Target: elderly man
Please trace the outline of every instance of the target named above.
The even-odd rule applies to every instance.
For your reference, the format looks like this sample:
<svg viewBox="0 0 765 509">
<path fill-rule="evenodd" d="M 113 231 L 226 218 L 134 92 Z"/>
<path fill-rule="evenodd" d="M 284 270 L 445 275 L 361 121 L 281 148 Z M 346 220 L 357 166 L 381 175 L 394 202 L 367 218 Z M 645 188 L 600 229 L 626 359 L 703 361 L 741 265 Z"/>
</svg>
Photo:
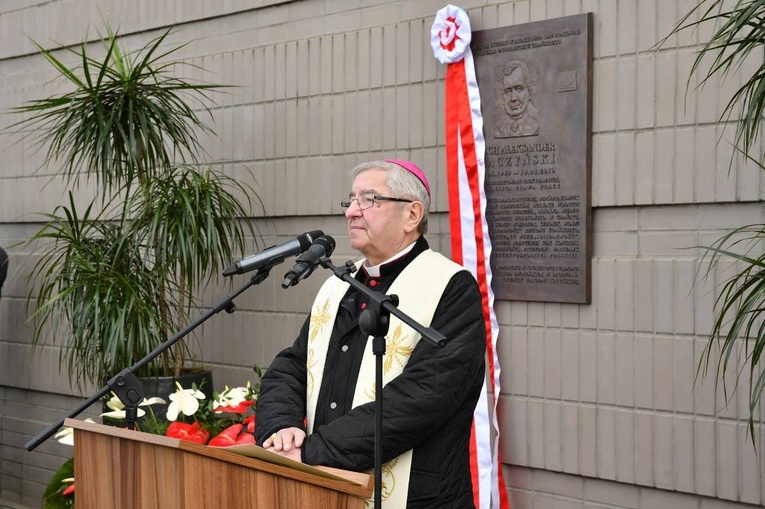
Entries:
<svg viewBox="0 0 765 509">
<path fill-rule="evenodd" d="M 497 115 L 495 123 L 495 137 L 500 138 L 530 136 L 539 134 L 539 113 L 531 100 L 532 90 L 530 84 L 530 69 L 522 62 L 514 59 L 503 67 L 499 84 L 500 93 L 498 102 L 501 106 L 501 111 L 497 111 Z"/>
<path fill-rule="evenodd" d="M 469 461 L 469 445 L 472 417 L 484 380 L 485 328 L 479 289 L 471 273 L 430 249 L 425 238 L 431 191 L 423 171 L 408 161 L 388 160 L 361 164 L 352 171 L 353 184 L 349 197 L 341 202 L 347 220 L 351 246 L 364 256 L 355 278 L 375 291 L 398 295 L 400 309 L 426 326 L 430 326 L 447 336 L 447 345 L 441 349 L 420 338 L 415 331 L 393 317 L 386 340 L 383 430 L 383 506 L 395 508 L 474 508 Z M 256 426 L 258 444 L 306 464 L 323 465 L 358 471 L 371 470 L 374 458 L 374 363 L 370 339 L 358 329 L 359 316 L 368 304 L 364 296 L 333 275 L 325 282 L 295 343 L 277 355 L 262 380 Z"/>
</svg>

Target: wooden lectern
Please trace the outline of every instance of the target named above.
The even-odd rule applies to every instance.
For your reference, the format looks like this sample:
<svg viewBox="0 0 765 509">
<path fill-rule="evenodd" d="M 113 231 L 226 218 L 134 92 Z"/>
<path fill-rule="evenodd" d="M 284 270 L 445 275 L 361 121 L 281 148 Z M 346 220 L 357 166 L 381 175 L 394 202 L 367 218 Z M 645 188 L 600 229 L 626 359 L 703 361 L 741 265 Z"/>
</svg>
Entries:
<svg viewBox="0 0 765 509">
<path fill-rule="evenodd" d="M 364 508 L 364 499 L 372 497 L 373 483 L 370 475 L 316 466 L 311 473 L 234 453 L 229 451 L 162 436 L 67 419 L 64 424 L 75 429 L 75 453 L 76 509 L 187 509 L 228 508 L 257 509 L 341 508 L 345 509 Z M 325 472 L 332 474 L 333 478 L 322 476 Z"/>
</svg>

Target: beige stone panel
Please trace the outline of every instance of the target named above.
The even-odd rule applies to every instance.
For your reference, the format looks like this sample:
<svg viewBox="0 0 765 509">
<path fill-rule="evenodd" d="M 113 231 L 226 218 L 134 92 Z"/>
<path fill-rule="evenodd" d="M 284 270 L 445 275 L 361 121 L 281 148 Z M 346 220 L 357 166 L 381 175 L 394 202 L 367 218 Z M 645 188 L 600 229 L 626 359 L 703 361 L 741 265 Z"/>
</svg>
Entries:
<svg viewBox="0 0 765 509">
<path fill-rule="evenodd" d="M 675 412 L 691 414 L 695 412 L 693 397 L 695 372 L 696 367 L 693 348 L 694 348 L 694 337 L 675 337 L 675 344 L 674 369 L 675 373 L 674 390 L 676 396 L 675 401 Z"/>
<path fill-rule="evenodd" d="M 741 154 L 738 155 L 740 161 L 739 168 L 739 174 L 737 178 L 737 196 L 740 201 L 755 201 L 762 200 L 765 195 L 763 192 L 763 170 L 759 163 L 763 162 L 757 160 L 757 154 L 762 154 L 762 146 L 761 139 L 757 139 L 750 150 L 751 158 L 746 158 Z"/>
<path fill-rule="evenodd" d="M 528 362 L 531 367 L 528 372 L 528 395 L 541 398 L 544 397 L 545 392 L 544 387 L 545 380 L 544 378 L 545 374 L 544 370 L 545 360 L 544 334 L 542 329 L 532 328 L 528 330 Z"/>
<path fill-rule="evenodd" d="M 640 509 L 661 509 L 665 508 L 682 509 L 698 509 L 700 501 L 698 497 L 688 495 L 669 491 L 649 489 L 640 489 Z"/>
<path fill-rule="evenodd" d="M 424 99 L 423 95 L 424 87 L 423 83 L 414 83 L 404 89 L 408 95 L 406 102 L 408 105 L 408 111 L 404 111 L 400 118 L 402 123 L 406 123 L 408 139 L 401 139 L 402 146 L 417 147 L 422 147 L 425 128 L 431 124 L 426 121 L 424 114 Z"/>
<path fill-rule="evenodd" d="M 736 500 L 738 492 L 738 480 L 741 474 L 738 469 L 738 464 L 736 451 L 738 450 L 738 440 L 737 436 L 739 432 L 737 424 L 732 422 L 718 420 L 716 427 L 715 441 L 717 453 L 715 459 L 716 483 L 717 489 L 715 493 L 716 497 L 728 500 Z"/>
<path fill-rule="evenodd" d="M 674 268 L 672 260 L 656 259 L 653 264 L 654 288 L 653 300 L 654 312 L 654 332 L 671 334 L 673 332 L 675 311 L 673 305 L 674 295 L 675 289 L 672 284 L 674 277 Z"/>
<path fill-rule="evenodd" d="M 716 74 L 709 76 L 708 73 L 713 63 L 713 56 L 709 55 L 704 55 L 697 69 L 687 85 L 687 90 L 688 96 L 696 102 L 695 106 L 697 110 L 697 119 L 700 124 L 715 124 L 721 117 L 727 101 L 723 102 L 719 94 L 719 90 L 722 85 L 722 78 Z"/>
<path fill-rule="evenodd" d="M 718 170 L 715 166 L 715 156 L 714 152 L 717 147 L 717 134 L 714 126 L 699 127 L 695 131 L 696 141 L 694 154 L 694 176 L 693 180 L 694 192 L 694 197 L 696 202 L 710 202 L 715 200 L 715 174 Z"/>
<path fill-rule="evenodd" d="M 736 201 L 738 172 L 737 169 L 740 163 L 740 159 L 737 155 L 738 153 L 733 145 L 734 141 L 734 130 L 730 127 L 725 128 L 721 133 L 722 127 L 718 127 L 717 131 L 720 140 L 717 145 L 716 150 L 716 162 L 715 201 L 719 202 Z"/>
<path fill-rule="evenodd" d="M 544 468 L 545 464 L 545 449 L 546 447 L 544 429 L 545 429 L 545 405 L 543 400 L 537 399 L 529 399 L 528 404 L 528 424 L 529 428 L 528 441 L 528 449 L 529 453 L 527 466 L 538 468 Z"/>
<path fill-rule="evenodd" d="M 532 0 L 530 3 L 530 21 L 540 21 L 546 19 L 546 1 L 536 1 Z"/>
<path fill-rule="evenodd" d="M 544 405 L 544 414 L 545 420 L 544 424 L 545 468 L 549 470 L 557 471 L 561 471 L 563 467 L 562 458 L 563 429 L 562 408 L 561 402 L 547 400 Z"/>
<path fill-rule="evenodd" d="M 528 399 L 513 398 L 502 396 L 499 401 L 498 414 L 504 416 L 500 425 L 502 436 L 506 438 L 501 442 L 502 447 L 500 454 L 504 461 L 510 464 L 529 465 L 529 442 Z"/>
<path fill-rule="evenodd" d="M 677 53 L 674 51 L 661 51 L 654 56 L 657 62 L 656 80 L 656 112 L 657 110 L 656 123 L 656 127 L 671 127 L 674 125 L 677 106 L 676 102 L 677 96 Z"/>
<path fill-rule="evenodd" d="M 597 410 L 597 442 L 598 478 L 614 480 L 616 477 L 616 414 L 614 408 L 600 405 Z"/>
<path fill-rule="evenodd" d="M 509 377 L 509 383 L 502 382 L 502 387 L 510 394 L 526 395 L 529 394 L 529 370 L 530 372 L 529 354 L 528 329 L 514 326 L 514 328 L 509 329 L 509 336 L 503 336 L 503 341 L 499 343 L 499 348 L 504 352 L 503 344 L 509 344 L 509 359 L 503 354 L 501 358 L 501 365 L 507 366 L 510 370 L 503 370 L 504 375 Z M 536 371 L 533 367 L 530 371 Z"/>
<path fill-rule="evenodd" d="M 564 0 L 561 0 L 561 6 L 563 9 L 563 16 L 569 16 L 579 14 L 586 12 L 582 9 L 580 4 L 577 2 L 568 2 Z"/>
<path fill-rule="evenodd" d="M 653 414 L 645 412 L 636 412 L 635 417 L 635 475 L 636 483 L 642 485 L 653 486 L 655 477 L 654 470 L 654 433 Z"/>
<path fill-rule="evenodd" d="M 545 325 L 545 304 L 540 302 L 528 302 L 528 324 L 532 326 L 537 326 L 541 327 Z"/>
<path fill-rule="evenodd" d="M 617 3 L 611 2 L 601 2 L 597 9 L 596 26 L 596 31 L 600 33 L 600 39 L 595 47 L 595 51 L 598 58 L 603 58 L 617 55 L 617 44 L 618 36 L 617 34 L 618 24 Z"/>
<path fill-rule="evenodd" d="M 411 147 L 411 131 L 412 127 L 409 120 L 410 112 L 415 111 L 420 112 L 419 104 L 410 104 L 409 100 L 410 96 L 409 86 L 399 86 L 394 89 L 393 98 L 395 102 L 395 112 L 395 125 L 393 129 L 394 139 L 394 148 L 397 150 L 405 150 Z"/>
<path fill-rule="evenodd" d="M 600 133 L 612 131 L 616 128 L 617 114 L 617 61 L 614 59 L 600 59 L 593 62 L 593 104 L 597 105 L 593 112 L 593 133 Z"/>
<path fill-rule="evenodd" d="M 491 5 L 486 7 L 476 9 L 469 13 L 471 20 L 471 31 L 475 32 L 475 31 L 499 28 L 497 14 L 498 6 L 494 5 Z"/>
<path fill-rule="evenodd" d="M 616 308 L 615 313 L 615 328 L 618 330 L 625 330 L 630 331 L 634 330 L 635 289 L 634 270 L 634 262 L 627 260 L 616 259 L 615 264 L 615 277 L 616 295 L 615 304 Z"/>
<path fill-rule="evenodd" d="M 711 417 L 715 415 L 717 409 L 716 404 L 716 362 L 707 363 L 705 360 L 702 365 L 702 354 L 706 350 L 707 344 L 707 338 L 701 337 L 694 341 L 695 350 L 694 367 L 694 382 L 693 391 L 695 412 L 697 416 L 701 417 L 706 416 Z"/>
<path fill-rule="evenodd" d="M 661 336 L 654 337 L 653 352 L 653 368 L 654 390 L 653 399 L 656 410 L 670 411 L 674 411 L 674 374 L 673 370 L 674 366 L 674 342 L 671 337 Z"/>
<path fill-rule="evenodd" d="M 562 304 L 558 303 L 544 303 L 544 313 L 545 327 L 551 327 L 560 328 L 562 321 Z"/>
<path fill-rule="evenodd" d="M 676 289 L 674 293 L 674 332 L 682 334 L 691 334 L 695 333 L 694 322 L 694 316 L 696 312 L 696 305 L 693 294 L 693 288 L 695 280 L 695 260 L 691 259 L 679 259 L 675 261 L 674 274 L 674 282 Z"/>
<path fill-rule="evenodd" d="M 674 460 L 675 488 L 679 491 L 692 493 L 694 490 L 694 464 L 695 458 L 693 430 L 694 421 L 692 416 L 682 415 L 675 416 L 673 442 L 674 452 Z"/>
<path fill-rule="evenodd" d="M 689 90 L 689 76 L 691 76 L 691 84 L 693 81 L 691 72 L 696 55 L 696 50 L 684 49 L 677 53 L 675 76 L 678 82 L 674 85 L 676 114 L 675 121 L 677 126 L 687 126 L 692 125 L 697 122 L 697 117 L 696 113 L 698 109 L 694 90 Z"/>
<path fill-rule="evenodd" d="M 617 31 L 617 37 L 618 51 L 620 55 L 630 54 L 636 52 L 637 36 L 637 25 L 635 21 L 637 17 L 637 0 L 629 0 L 627 1 L 618 2 L 617 7 L 618 24 Z"/>
<path fill-rule="evenodd" d="M 501 302 L 506 302 L 511 303 L 511 309 L 512 319 L 511 323 L 515 325 L 528 325 L 528 302 L 522 301 L 498 301 Z"/>
<path fill-rule="evenodd" d="M 716 491 L 716 471 L 715 422 L 711 419 L 702 419 L 697 417 L 694 421 L 694 472 L 695 488 L 694 492 L 701 495 L 714 496 Z"/>
<path fill-rule="evenodd" d="M 635 468 L 634 461 L 635 457 L 634 428 L 634 412 L 627 410 L 616 409 L 615 414 L 615 480 L 624 483 L 634 484 L 635 480 L 635 476 L 634 472 Z"/>
<path fill-rule="evenodd" d="M 635 203 L 634 193 L 635 189 L 634 182 L 636 178 L 635 167 L 635 135 L 630 132 L 628 133 L 618 133 L 616 137 L 616 142 L 615 157 L 616 161 L 615 170 L 615 193 L 614 200 L 616 205 L 627 206 Z"/>
<path fill-rule="evenodd" d="M 545 507 L 551 509 L 583 509 L 586 507 L 582 500 L 575 500 L 542 494 L 536 494 L 534 498 L 535 507 Z"/>
<path fill-rule="evenodd" d="M 549 399 L 560 400 L 562 389 L 561 368 L 562 361 L 561 354 L 561 331 L 548 329 L 544 333 L 544 357 L 543 361 L 544 377 L 544 394 L 545 398 Z"/>
<path fill-rule="evenodd" d="M 613 259 L 600 258 L 597 262 L 598 268 L 598 278 L 593 281 L 593 285 L 597 285 L 597 292 L 593 292 L 593 304 L 597 310 L 597 327 L 602 330 L 613 330 L 615 326 L 615 292 L 616 288 L 615 273 L 615 263 Z"/>
<path fill-rule="evenodd" d="M 633 108 L 636 110 L 633 116 L 636 128 L 653 128 L 656 113 L 655 108 L 656 79 L 655 74 L 657 63 L 653 53 L 645 55 L 638 55 L 634 63 L 631 63 L 633 78 L 636 81 L 631 85 L 633 92 L 631 98 L 636 103 L 631 106 L 625 101 L 624 106 L 626 109 Z M 631 60 L 624 59 L 626 62 Z"/>
<path fill-rule="evenodd" d="M 560 373 L 561 389 L 561 393 L 560 397 L 565 401 L 578 401 L 579 397 L 579 344 L 577 331 L 567 330 L 563 330 L 561 334 Z"/>
<path fill-rule="evenodd" d="M 730 502 L 722 500 L 710 499 L 704 498 L 700 500 L 700 509 L 753 509 L 761 506 L 754 506 L 737 502 Z"/>
<path fill-rule="evenodd" d="M 580 449 L 580 467 L 579 474 L 591 477 L 597 477 L 599 474 L 598 470 L 597 407 L 588 405 L 580 405 Z"/>
<path fill-rule="evenodd" d="M 642 334 L 635 334 L 634 339 L 635 343 L 634 350 L 635 362 L 634 360 L 635 400 L 635 408 L 640 409 L 649 410 L 654 408 L 654 374 L 653 336 Z"/>
<path fill-rule="evenodd" d="M 617 335 L 615 339 L 614 358 L 615 369 L 614 370 L 614 401 L 617 406 L 622 407 L 633 407 L 635 399 L 634 395 L 635 389 L 635 351 L 634 338 L 630 335 Z"/>
<path fill-rule="evenodd" d="M 576 404 L 563 404 L 563 411 L 562 434 L 563 439 L 562 444 L 563 465 L 562 470 L 573 473 L 579 473 L 580 445 L 580 417 L 579 419 L 580 407 Z"/>
<path fill-rule="evenodd" d="M 636 134 L 635 149 L 635 155 L 636 159 L 635 168 L 635 203 L 641 205 L 654 203 L 655 153 L 655 134 L 652 132 L 640 132 Z M 639 111 L 643 111 L 642 107 Z"/>
<path fill-rule="evenodd" d="M 739 501 L 751 504 L 757 504 L 762 505 L 762 491 L 761 460 L 758 456 L 760 450 L 761 444 L 753 444 L 748 424 L 741 422 L 738 427 L 738 452 L 739 484 L 738 491 L 740 495 Z M 762 425 L 756 425 L 757 441 L 761 442 L 762 432 Z"/>
<path fill-rule="evenodd" d="M 675 462 L 673 445 L 674 443 L 674 420 L 671 415 L 663 413 L 656 413 L 653 420 L 654 426 L 654 476 L 656 487 L 664 489 L 675 489 L 674 461 Z"/>
<path fill-rule="evenodd" d="M 502 468 L 504 477 L 506 481 L 506 485 L 515 488 L 526 490 L 532 490 L 534 486 L 534 470 L 524 467 L 505 464 Z"/>
<path fill-rule="evenodd" d="M 615 403 L 615 347 L 614 343 L 615 335 L 603 332 L 597 334 L 597 372 L 596 376 L 597 392 L 597 400 L 600 405 L 604 404 L 611 405 Z"/>
<path fill-rule="evenodd" d="M 696 179 L 696 173 L 694 163 L 696 146 L 695 139 L 695 131 L 692 129 L 679 129 L 675 132 L 676 140 L 674 174 L 674 196 L 673 203 L 692 203 L 694 200 L 694 182 Z"/>
<path fill-rule="evenodd" d="M 646 81 L 646 77 L 637 74 L 638 66 L 638 61 L 636 57 L 631 56 L 621 56 L 616 59 L 616 76 L 614 76 L 615 87 L 618 92 L 616 96 L 617 129 L 621 130 L 632 129 L 636 128 L 636 110 L 642 108 L 647 108 L 652 102 L 640 103 L 637 99 L 638 95 L 636 89 Z"/>
<path fill-rule="evenodd" d="M 673 130 L 666 130 L 657 131 L 655 141 L 655 163 L 653 199 L 653 204 L 667 204 L 672 203 L 674 192 L 674 183 L 673 179 L 675 138 Z"/>
<path fill-rule="evenodd" d="M 598 369 L 597 365 L 598 353 L 598 346 L 595 334 L 582 331 L 579 335 L 579 394 L 581 402 L 590 403 L 595 403 L 597 400 Z"/>
<path fill-rule="evenodd" d="M 515 2 L 514 9 L 515 7 L 514 18 L 514 24 L 518 24 L 525 23 L 532 21 L 530 15 L 531 1 L 525 1 Z"/>
<path fill-rule="evenodd" d="M 381 121 L 380 129 L 381 145 L 380 150 L 386 152 L 397 149 L 397 94 L 396 88 L 392 87 L 386 87 L 381 90 Z"/>
<path fill-rule="evenodd" d="M 519 4 L 515 2 L 501 2 L 497 7 L 497 26 L 510 26 L 516 23 L 514 14 L 515 6 Z"/>
</svg>

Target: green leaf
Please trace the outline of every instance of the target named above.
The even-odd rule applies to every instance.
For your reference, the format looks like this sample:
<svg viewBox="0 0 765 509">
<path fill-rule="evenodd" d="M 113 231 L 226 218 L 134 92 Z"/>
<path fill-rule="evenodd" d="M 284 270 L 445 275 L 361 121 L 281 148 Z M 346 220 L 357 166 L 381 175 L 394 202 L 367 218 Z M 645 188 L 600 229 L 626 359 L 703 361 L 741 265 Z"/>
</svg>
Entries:
<svg viewBox="0 0 765 509">
<path fill-rule="evenodd" d="M 43 509 L 65 509 L 74 508 L 74 495 L 62 495 L 62 492 L 71 484 L 61 482 L 65 479 L 74 477 L 74 459 L 70 458 L 57 471 L 51 479 L 43 495 Z"/>
</svg>

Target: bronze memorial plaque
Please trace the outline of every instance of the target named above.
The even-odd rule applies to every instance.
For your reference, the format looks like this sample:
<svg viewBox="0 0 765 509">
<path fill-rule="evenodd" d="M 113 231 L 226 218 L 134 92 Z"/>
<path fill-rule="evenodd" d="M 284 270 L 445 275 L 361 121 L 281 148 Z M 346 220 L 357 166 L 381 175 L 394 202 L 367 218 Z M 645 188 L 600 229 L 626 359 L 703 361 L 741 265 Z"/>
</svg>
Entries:
<svg viewBox="0 0 765 509">
<path fill-rule="evenodd" d="M 493 247 L 491 262 L 495 295 L 497 299 L 579 303 L 589 303 L 591 299 L 591 226 L 592 14 L 574 16 L 474 32 L 471 44 L 481 98 L 486 146 L 486 171 L 487 219 Z"/>
</svg>

